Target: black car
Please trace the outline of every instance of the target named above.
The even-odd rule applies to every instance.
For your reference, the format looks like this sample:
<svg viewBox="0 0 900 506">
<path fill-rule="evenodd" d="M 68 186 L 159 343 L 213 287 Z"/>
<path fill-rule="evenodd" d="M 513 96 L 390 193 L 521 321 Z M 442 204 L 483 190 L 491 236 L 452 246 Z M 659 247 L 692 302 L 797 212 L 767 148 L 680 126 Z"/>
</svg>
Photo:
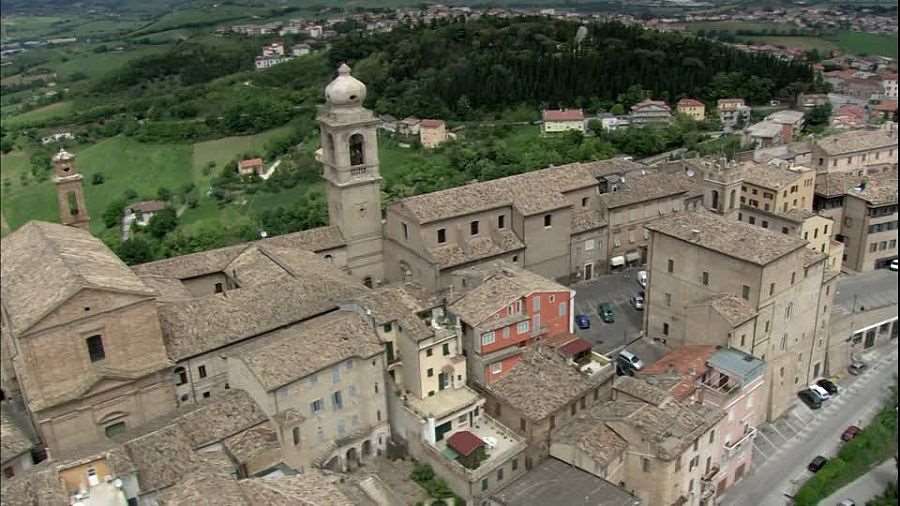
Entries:
<svg viewBox="0 0 900 506">
<path fill-rule="evenodd" d="M 816 385 L 824 389 L 828 394 L 833 396 L 838 393 L 838 386 L 831 381 L 827 379 L 821 379 L 816 381 Z"/>
<path fill-rule="evenodd" d="M 828 461 L 825 457 L 821 456 L 817 456 L 808 464 L 807 469 L 814 473 L 818 472 Z"/>
<path fill-rule="evenodd" d="M 617 376 L 634 376 L 636 370 L 633 365 L 627 363 L 627 361 L 621 360 L 616 360 L 616 372 Z"/>
<path fill-rule="evenodd" d="M 809 389 L 805 389 L 798 392 L 798 396 L 803 403 L 807 405 L 811 409 L 818 409 L 822 406 L 822 402 L 821 398 Z"/>
</svg>

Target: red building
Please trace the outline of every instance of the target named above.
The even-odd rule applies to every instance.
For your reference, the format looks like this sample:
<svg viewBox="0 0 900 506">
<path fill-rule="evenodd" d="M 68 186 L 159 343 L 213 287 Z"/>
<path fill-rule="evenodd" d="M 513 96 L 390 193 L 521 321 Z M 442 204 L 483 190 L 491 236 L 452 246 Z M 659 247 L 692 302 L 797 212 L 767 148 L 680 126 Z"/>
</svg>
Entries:
<svg viewBox="0 0 900 506">
<path fill-rule="evenodd" d="M 510 264 L 503 262 L 470 269 L 456 273 L 461 283 L 457 285 L 465 291 L 448 308 L 461 322 L 464 348 L 466 352 L 469 378 L 478 383 L 489 384 L 500 378 L 520 360 L 523 349 L 538 341 L 574 332 L 573 315 L 574 291 L 562 285 Z"/>
</svg>

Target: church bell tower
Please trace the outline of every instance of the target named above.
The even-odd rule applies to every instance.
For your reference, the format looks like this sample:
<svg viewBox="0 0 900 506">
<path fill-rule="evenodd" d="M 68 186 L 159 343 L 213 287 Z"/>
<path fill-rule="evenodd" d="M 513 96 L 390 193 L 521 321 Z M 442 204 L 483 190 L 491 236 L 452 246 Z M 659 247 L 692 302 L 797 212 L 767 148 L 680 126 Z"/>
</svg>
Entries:
<svg viewBox="0 0 900 506">
<path fill-rule="evenodd" d="M 53 158 L 54 174 L 54 180 L 57 190 L 60 219 L 62 224 L 89 230 L 90 218 L 86 207 L 82 181 L 83 177 L 78 172 L 74 162 L 75 156 L 61 149 Z"/>
<path fill-rule="evenodd" d="M 321 150 L 318 158 L 323 165 L 323 176 L 327 183 L 327 196 L 330 225 L 339 227 L 347 244 L 347 265 L 352 275 L 371 286 L 383 279 L 383 238 L 381 204 L 381 178 L 379 169 L 377 135 L 378 118 L 362 105 L 366 95 L 366 86 L 352 76 L 350 67 L 343 63 L 338 70 L 338 75 L 325 89 L 326 104 L 320 108 L 317 118 L 320 126 Z"/>
</svg>

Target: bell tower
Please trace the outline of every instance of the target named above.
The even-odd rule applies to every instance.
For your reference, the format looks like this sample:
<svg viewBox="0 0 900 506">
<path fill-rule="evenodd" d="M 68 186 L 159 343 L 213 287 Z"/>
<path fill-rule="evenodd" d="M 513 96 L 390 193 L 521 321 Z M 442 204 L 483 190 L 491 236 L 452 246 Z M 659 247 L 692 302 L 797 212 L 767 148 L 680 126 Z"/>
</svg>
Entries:
<svg viewBox="0 0 900 506">
<path fill-rule="evenodd" d="M 75 156 L 61 149 L 53 158 L 54 174 L 54 180 L 57 190 L 60 219 L 62 224 L 89 230 L 90 218 L 86 206 L 82 181 L 83 177 L 78 172 L 74 162 Z"/>
<path fill-rule="evenodd" d="M 712 163 L 705 169 L 703 181 L 704 193 L 704 207 L 709 210 L 735 220 L 740 209 L 741 187 L 743 180 L 738 162 L 731 160 L 727 160 L 723 158 Z"/>
<path fill-rule="evenodd" d="M 366 86 L 352 76 L 350 67 L 343 63 L 338 70 L 338 75 L 325 89 L 326 104 L 320 108 L 317 118 L 320 126 L 321 148 L 317 158 L 323 165 L 323 176 L 327 183 L 327 196 L 330 225 L 339 227 L 347 244 L 347 263 L 352 275 L 370 285 L 383 280 L 383 239 L 381 201 L 381 180 L 378 157 L 377 130 L 378 118 L 362 105 L 366 95 Z"/>
</svg>

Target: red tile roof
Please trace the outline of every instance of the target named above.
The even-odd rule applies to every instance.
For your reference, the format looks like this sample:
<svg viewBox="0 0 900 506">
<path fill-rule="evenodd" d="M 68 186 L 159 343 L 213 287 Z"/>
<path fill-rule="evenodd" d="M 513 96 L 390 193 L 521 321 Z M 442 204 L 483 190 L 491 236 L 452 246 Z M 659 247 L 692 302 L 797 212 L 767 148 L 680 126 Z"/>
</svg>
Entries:
<svg viewBox="0 0 900 506">
<path fill-rule="evenodd" d="M 685 98 L 680 100 L 677 104 L 678 107 L 704 107 L 705 105 L 704 103 L 698 100 L 690 98 Z"/>
<path fill-rule="evenodd" d="M 559 348 L 560 353 L 566 357 L 570 357 L 593 349 L 591 343 L 581 338 L 577 338 L 571 341 Z"/>
<path fill-rule="evenodd" d="M 716 350 L 716 346 L 708 345 L 688 345 L 680 348 L 667 354 L 641 371 L 641 376 L 668 374 L 678 374 L 682 379 L 671 388 L 672 395 L 677 399 L 682 400 L 690 396 L 696 390 L 696 381 L 707 369 L 706 363 Z"/>
<path fill-rule="evenodd" d="M 875 111 L 892 112 L 897 111 L 898 105 L 897 100 L 884 100 L 874 107 Z"/>
<path fill-rule="evenodd" d="M 477 436 L 471 432 L 463 430 L 455 433 L 447 439 L 447 445 L 457 453 L 462 456 L 467 456 L 471 454 L 480 447 L 484 446 L 484 442 Z"/>
<path fill-rule="evenodd" d="M 420 128 L 438 128 L 444 126 L 446 123 L 442 120 L 428 119 L 424 119 L 420 121 Z"/>
<path fill-rule="evenodd" d="M 581 121 L 585 118 L 582 109 L 564 109 L 562 110 L 545 110 L 541 113 L 544 121 Z"/>
<path fill-rule="evenodd" d="M 244 160 L 240 161 L 239 164 L 240 168 L 244 168 L 260 166 L 263 164 L 263 160 L 260 158 L 253 158 L 255 159 Z"/>
</svg>

